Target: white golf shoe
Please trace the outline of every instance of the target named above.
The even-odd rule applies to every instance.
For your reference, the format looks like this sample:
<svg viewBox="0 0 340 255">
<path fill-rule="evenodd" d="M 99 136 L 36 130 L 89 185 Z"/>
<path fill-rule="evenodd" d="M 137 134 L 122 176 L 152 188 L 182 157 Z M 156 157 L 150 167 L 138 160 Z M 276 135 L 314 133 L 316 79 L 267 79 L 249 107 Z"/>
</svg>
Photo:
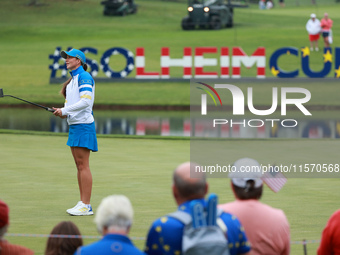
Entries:
<svg viewBox="0 0 340 255">
<path fill-rule="evenodd" d="M 84 204 L 81 200 L 75 207 L 67 210 L 67 213 L 74 216 L 78 216 L 93 215 L 93 212 L 92 207 L 89 203 L 89 205 Z"/>
<path fill-rule="evenodd" d="M 82 201 L 79 201 L 74 207 L 66 210 L 67 213 L 69 213 L 69 211 L 73 210 L 82 204 Z"/>
</svg>

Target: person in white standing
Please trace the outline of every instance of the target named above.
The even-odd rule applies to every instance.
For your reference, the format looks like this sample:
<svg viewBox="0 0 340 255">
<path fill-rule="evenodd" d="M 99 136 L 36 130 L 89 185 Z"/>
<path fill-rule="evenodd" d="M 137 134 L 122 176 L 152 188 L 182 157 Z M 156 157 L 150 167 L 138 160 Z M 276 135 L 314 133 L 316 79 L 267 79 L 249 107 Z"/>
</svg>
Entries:
<svg viewBox="0 0 340 255">
<path fill-rule="evenodd" d="M 310 18 L 307 23 L 306 25 L 306 29 L 309 35 L 310 46 L 310 50 L 313 51 L 315 47 L 316 52 L 317 51 L 319 50 L 318 45 L 318 41 L 320 37 L 321 27 L 321 23 L 319 19 L 317 19 L 315 14 L 313 12 L 310 16 Z"/>
</svg>

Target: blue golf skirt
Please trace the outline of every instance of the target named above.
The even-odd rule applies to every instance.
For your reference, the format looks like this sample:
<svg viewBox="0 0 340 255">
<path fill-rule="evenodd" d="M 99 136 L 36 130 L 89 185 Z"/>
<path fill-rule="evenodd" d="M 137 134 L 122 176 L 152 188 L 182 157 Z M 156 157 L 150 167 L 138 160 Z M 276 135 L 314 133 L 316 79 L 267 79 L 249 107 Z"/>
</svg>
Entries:
<svg viewBox="0 0 340 255">
<path fill-rule="evenodd" d="M 90 123 L 92 124 L 78 124 L 70 125 L 69 128 L 69 134 L 68 138 L 67 145 L 71 147 L 83 147 L 88 149 L 94 152 L 98 151 L 97 140 L 95 126 L 95 122 Z"/>
</svg>

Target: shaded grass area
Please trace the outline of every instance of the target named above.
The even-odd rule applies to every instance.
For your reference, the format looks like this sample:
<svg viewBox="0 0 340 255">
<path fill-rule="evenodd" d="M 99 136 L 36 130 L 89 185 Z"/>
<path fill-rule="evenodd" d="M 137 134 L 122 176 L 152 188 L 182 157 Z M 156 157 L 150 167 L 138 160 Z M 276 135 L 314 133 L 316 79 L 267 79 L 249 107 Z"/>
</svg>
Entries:
<svg viewBox="0 0 340 255">
<path fill-rule="evenodd" d="M 23 133 L 22 132 L 0 133 L 1 177 L 0 186 L 1 199 L 5 200 L 11 208 L 11 222 L 9 233 L 42 234 L 48 234 L 55 224 L 62 220 L 71 220 L 78 225 L 83 235 L 98 236 L 92 217 L 72 217 L 67 215 L 65 210 L 79 200 L 75 168 L 71 154 L 66 145 L 67 136 L 35 132 Z M 91 154 L 91 167 L 94 179 L 92 200 L 92 204 L 95 211 L 103 197 L 112 194 L 125 194 L 131 199 L 135 212 L 135 221 L 132 228 L 131 237 L 140 239 L 145 236 L 152 221 L 156 218 L 175 210 L 175 204 L 170 191 L 172 170 L 179 164 L 190 159 L 190 141 L 186 139 L 182 140 L 160 139 L 141 139 L 134 137 L 99 136 L 99 152 Z M 312 240 L 319 240 L 323 229 L 329 217 L 338 207 L 334 202 L 339 200 L 337 189 L 339 182 L 338 178 L 329 179 L 323 178 L 289 178 L 287 183 L 279 193 L 273 193 L 266 186 L 262 201 L 285 211 L 291 226 L 291 241 Z M 229 146 L 234 149 L 229 152 L 228 158 L 244 157 L 243 148 L 258 147 L 257 155 L 261 155 L 261 148 L 268 146 L 277 146 L 277 153 L 282 153 L 280 146 L 282 140 L 231 140 Z M 210 191 L 218 194 L 221 203 L 232 201 L 233 197 L 229 184 L 229 180 L 224 178 L 209 178 Z M 6 238 L 12 242 L 27 246 L 35 250 L 36 254 L 43 254 L 46 238 L 40 237 L 16 237 L 10 236 Z M 318 141 L 305 140 L 306 150 L 320 146 L 332 147 L 333 142 L 328 140 Z M 302 244 L 292 244 L 292 254 L 302 254 Z M 315 253 L 318 244 L 308 244 L 308 252 Z M 144 245 L 144 240 L 135 240 L 136 245 L 142 249 Z M 282 157 L 282 163 L 288 164 L 291 159 Z M 94 239 L 86 239 L 84 243 L 92 243 Z"/>
</svg>

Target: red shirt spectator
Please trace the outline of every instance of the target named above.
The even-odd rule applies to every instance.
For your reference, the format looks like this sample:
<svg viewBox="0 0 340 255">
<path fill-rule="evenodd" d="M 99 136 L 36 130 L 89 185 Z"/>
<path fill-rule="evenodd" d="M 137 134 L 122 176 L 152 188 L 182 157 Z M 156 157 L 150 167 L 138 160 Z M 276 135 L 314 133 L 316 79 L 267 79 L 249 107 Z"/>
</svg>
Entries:
<svg viewBox="0 0 340 255">
<path fill-rule="evenodd" d="M 25 247 L 13 244 L 11 244 L 5 240 L 1 240 L 0 243 L 0 251 L 1 255 L 33 255 L 34 253 L 33 251 Z"/>
<path fill-rule="evenodd" d="M 330 218 L 328 221 L 326 226 L 323 231 L 320 245 L 317 251 L 317 254 L 320 255 L 332 254 L 333 255 L 340 255 L 340 210 L 337 210 Z"/>
<path fill-rule="evenodd" d="M 329 18 L 327 12 L 326 14 L 325 12 L 324 17 L 321 21 L 321 29 L 322 35 L 324 39 L 325 48 L 331 47 L 330 46 L 330 42 L 329 38 L 330 36 L 331 30 L 333 23 L 333 21 Z"/>
<path fill-rule="evenodd" d="M 321 19 L 321 24 L 322 32 L 329 32 L 332 27 L 333 23 L 333 21 L 329 18 L 327 12 L 326 14 L 325 12 L 324 17 L 325 18 Z"/>
<path fill-rule="evenodd" d="M 11 244 L 5 240 L 3 238 L 5 234 L 7 231 L 9 224 L 9 208 L 8 208 L 7 204 L 0 200 L 0 254 L 3 255 L 33 255 L 34 253 L 33 251 L 25 247 L 24 247 L 17 245 Z"/>
</svg>

